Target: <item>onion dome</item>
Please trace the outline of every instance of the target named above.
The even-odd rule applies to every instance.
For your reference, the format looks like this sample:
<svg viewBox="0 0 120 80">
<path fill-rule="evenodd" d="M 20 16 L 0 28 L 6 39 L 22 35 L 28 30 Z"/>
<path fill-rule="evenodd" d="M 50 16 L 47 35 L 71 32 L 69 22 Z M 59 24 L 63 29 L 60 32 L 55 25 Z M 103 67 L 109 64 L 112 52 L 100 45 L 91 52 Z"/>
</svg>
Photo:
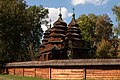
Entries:
<svg viewBox="0 0 120 80">
<path fill-rule="evenodd" d="M 45 48 L 45 46 L 48 42 L 49 37 L 50 38 L 51 26 L 51 22 L 50 24 L 50 28 L 48 28 L 45 32 L 43 37 L 42 44 L 41 43 L 39 50 L 40 50 L 40 54 Z"/>
<path fill-rule="evenodd" d="M 61 13 L 60 12 L 58 20 L 52 25 L 55 27 L 51 28 L 51 30 L 49 42 L 57 42 L 55 43 L 63 42 L 65 37 L 65 33 L 67 28 L 67 24 L 63 21 Z"/>
<path fill-rule="evenodd" d="M 66 35 L 66 39 L 77 40 L 82 40 L 82 37 L 81 32 L 79 28 L 79 26 L 76 21 L 75 18 L 75 14 L 73 14 L 73 17 L 71 21 L 68 26 L 68 29 Z"/>
<path fill-rule="evenodd" d="M 47 30 L 45 31 L 44 36 L 42 41 L 42 45 L 44 45 L 48 43 L 48 39 L 50 38 L 51 26 L 51 18 L 50 20 L 50 24 Z"/>
<path fill-rule="evenodd" d="M 67 24 L 63 21 L 61 13 L 60 12 L 58 20 L 54 23 L 52 28 L 51 28 L 48 40 L 48 42 L 45 46 L 44 50 L 41 52 L 44 54 L 46 54 L 46 52 L 49 53 L 48 55 L 50 55 L 50 52 L 52 55 L 51 51 L 53 50 L 53 47 L 54 45 L 61 50 L 63 48 L 64 48 L 63 42 L 64 42 L 65 37 L 65 33 L 67 29 Z M 47 35 L 46 37 L 48 37 Z M 46 32 L 46 34 L 47 34 L 47 33 Z M 58 52 L 58 54 L 59 54 L 59 53 Z"/>
<path fill-rule="evenodd" d="M 82 58 L 84 54 L 82 54 L 87 52 L 83 52 L 88 50 L 84 49 L 84 40 L 82 40 L 82 37 L 81 32 L 79 28 L 79 26 L 76 21 L 75 18 L 75 14 L 73 13 L 71 22 L 69 23 L 68 28 L 66 32 L 65 43 L 65 47 L 67 51 L 68 57 L 74 59 Z"/>
<path fill-rule="evenodd" d="M 42 41 L 42 45 L 41 43 L 39 50 L 40 50 L 40 53 L 44 50 L 45 46 L 48 42 L 49 37 L 50 33 L 50 29 L 49 29 L 45 31 L 44 36 Z"/>
<path fill-rule="evenodd" d="M 42 44 L 46 44 L 47 43 L 50 36 L 49 37 L 50 33 L 50 29 L 49 29 L 45 31 L 44 35 L 43 39 L 44 38 L 42 41 Z"/>
<path fill-rule="evenodd" d="M 58 20 L 52 25 L 55 26 L 60 25 L 67 26 L 67 24 L 63 21 L 61 13 L 60 12 Z"/>
<path fill-rule="evenodd" d="M 77 23 L 76 24 L 75 15 L 74 13 L 72 16 L 73 17 L 71 21 L 68 26 L 68 28 L 72 28 L 73 26 L 78 27 L 79 27 Z"/>
</svg>

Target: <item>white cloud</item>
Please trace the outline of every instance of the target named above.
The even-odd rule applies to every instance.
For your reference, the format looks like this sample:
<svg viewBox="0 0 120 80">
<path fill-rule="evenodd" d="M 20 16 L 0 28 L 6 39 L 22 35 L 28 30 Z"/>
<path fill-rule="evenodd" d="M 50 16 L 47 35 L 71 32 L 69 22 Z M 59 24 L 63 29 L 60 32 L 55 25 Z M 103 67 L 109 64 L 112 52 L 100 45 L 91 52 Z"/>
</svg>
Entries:
<svg viewBox="0 0 120 80">
<path fill-rule="evenodd" d="M 60 12 L 60 8 L 52 8 L 46 7 L 49 11 L 49 15 L 48 13 L 49 19 L 46 19 L 49 21 L 50 18 L 52 20 L 51 24 L 53 24 L 59 17 Z M 72 14 L 73 13 L 69 13 L 67 9 L 68 8 L 62 7 L 61 8 L 61 12 L 63 20 L 65 21 L 66 18 L 71 16 Z M 42 27 L 44 31 L 48 29 L 47 28 L 45 25 L 42 25 Z M 48 23 L 48 25 L 49 25 L 49 24 Z"/>
<path fill-rule="evenodd" d="M 53 22 L 54 22 L 58 19 L 60 11 L 60 8 L 47 8 L 49 11 L 48 17 L 49 15 L 49 17 L 52 21 Z M 67 9 L 68 8 L 62 7 L 61 8 L 61 12 L 63 20 L 64 19 L 70 16 L 68 15 L 70 14 Z"/>
<path fill-rule="evenodd" d="M 68 17 L 72 16 L 73 13 L 68 13 Z"/>
<path fill-rule="evenodd" d="M 46 32 L 47 28 L 45 25 L 41 25 L 41 26 L 44 32 L 45 30 Z"/>
<path fill-rule="evenodd" d="M 86 0 L 72 0 L 72 3 L 74 6 L 80 4 L 85 4 L 86 2 Z"/>
<path fill-rule="evenodd" d="M 98 5 L 102 5 L 108 2 L 108 0 L 72 0 L 72 5 L 75 5 L 73 6 L 80 4 L 91 4 Z"/>
</svg>

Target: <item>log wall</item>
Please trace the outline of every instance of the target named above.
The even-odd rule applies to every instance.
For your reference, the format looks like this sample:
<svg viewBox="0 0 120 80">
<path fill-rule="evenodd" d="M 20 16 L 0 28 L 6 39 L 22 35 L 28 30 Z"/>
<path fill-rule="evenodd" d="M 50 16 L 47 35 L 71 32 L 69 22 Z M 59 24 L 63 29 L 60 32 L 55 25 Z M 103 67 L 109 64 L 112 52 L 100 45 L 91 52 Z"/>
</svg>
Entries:
<svg viewBox="0 0 120 80">
<path fill-rule="evenodd" d="M 112 66 L 110 67 L 96 67 L 98 66 L 91 68 L 86 67 L 86 71 L 83 67 L 66 67 L 68 68 L 64 67 L 44 68 L 7 68 L 7 69 L 9 73 L 9 74 L 13 75 L 22 76 L 27 76 L 36 77 L 48 79 L 59 79 L 59 80 L 63 79 L 67 80 L 65 79 L 73 79 L 73 80 L 77 79 L 81 80 L 79 79 L 84 79 L 86 76 L 86 79 L 90 79 L 101 80 L 101 79 L 103 80 L 107 80 L 120 79 L 120 68 L 119 70 L 117 66 L 117 68 Z"/>
<path fill-rule="evenodd" d="M 75 65 L 76 63 L 74 65 L 70 65 L 73 64 L 70 62 L 72 64 L 67 65 L 68 64 L 62 65 L 63 63 L 61 65 L 55 64 L 57 65 L 53 64 L 51 65 L 55 65 L 54 66 L 48 65 L 46 62 L 45 64 L 40 66 L 40 65 L 39 66 L 31 65 L 32 61 L 29 66 L 21 66 L 16 63 L 12 66 L 10 65 L 3 68 L 4 69 L 3 72 L 6 73 L 13 75 L 23 76 L 27 76 L 36 77 L 48 79 L 56 79 L 63 80 L 61 79 L 68 80 L 66 79 L 70 80 L 68 79 L 74 80 L 78 79 L 79 80 L 83 79 L 98 80 L 120 80 L 120 67 L 119 63 L 110 65 L 111 64 L 107 65 L 105 64 L 103 65 L 104 64 L 94 65 L 90 64 L 86 65 Z M 37 61 L 37 64 L 42 64 L 40 63 L 42 62 L 38 63 Z M 51 63 L 50 61 L 49 64 L 51 64 Z M 21 64 L 23 64 L 22 62 Z"/>
</svg>

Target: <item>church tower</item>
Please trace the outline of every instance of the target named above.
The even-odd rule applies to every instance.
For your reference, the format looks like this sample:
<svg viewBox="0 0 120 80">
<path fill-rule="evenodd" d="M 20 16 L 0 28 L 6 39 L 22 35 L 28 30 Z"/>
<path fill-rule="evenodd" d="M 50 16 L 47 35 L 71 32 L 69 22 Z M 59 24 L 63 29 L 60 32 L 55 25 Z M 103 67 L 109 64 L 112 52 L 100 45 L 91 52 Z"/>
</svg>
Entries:
<svg viewBox="0 0 120 80">
<path fill-rule="evenodd" d="M 45 44 L 45 46 L 43 46 L 42 51 L 41 49 L 39 58 L 40 60 L 44 60 L 59 59 L 64 59 L 66 56 L 67 55 L 63 52 L 64 48 L 65 33 L 65 32 L 67 29 L 67 24 L 63 21 L 61 13 L 60 12 L 58 20 L 54 23 L 52 28 L 50 30 L 50 34 L 49 34 L 47 30 L 45 33 L 45 37 L 46 36 L 44 40 L 43 38 L 43 44 Z M 48 37 L 48 33 L 49 35 L 49 39 Z M 47 37 L 47 41 L 46 39 Z"/>
<path fill-rule="evenodd" d="M 44 36 L 42 42 L 42 43 L 39 48 L 39 52 L 40 52 L 38 55 L 38 60 L 42 60 L 44 55 L 44 53 L 40 53 L 43 51 L 45 51 L 43 50 L 47 47 L 44 47 L 48 44 L 48 40 L 50 37 L 51 27 L 51 23 L 50 25 L 50 28 L 49 28 L 45 31 Z"/>
<path fill-rule="evenodd" d="M 86 54 L 88 53 L 88 49 L 85 49 L 84 46 L 84 40 L 81 38 L 83 37 L 78 24 L 77 23 L 75 19 L 74 9 L 73 8 L 73 13 L 71 22 L 68 24 L 68 28 L 66 33 L 65 42 L 65 47 L 67 50 L 67 52 L 68 58 L 77 59 L 82 58 L 86 58 Z"/>
</svg>

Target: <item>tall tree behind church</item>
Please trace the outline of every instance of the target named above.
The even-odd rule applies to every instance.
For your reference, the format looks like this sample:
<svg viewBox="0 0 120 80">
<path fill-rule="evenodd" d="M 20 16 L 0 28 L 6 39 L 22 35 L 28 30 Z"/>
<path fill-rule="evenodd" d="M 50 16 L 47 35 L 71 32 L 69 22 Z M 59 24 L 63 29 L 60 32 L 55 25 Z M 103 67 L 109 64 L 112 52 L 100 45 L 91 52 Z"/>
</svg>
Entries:
<svg viewBox="0 0 120 80">
<path fill-rule="evenodd" d="M 88 15 L 84 14 L 80 16 L 79 17 L 77 20 L 78 23 L 80 27 L 81 31 L 83 35 L 84 40 L 94 42 L 98 42 L 102 40 L 100 39 L 107 39 L 107 40 L 111 38 L 112 34 L 112 28 L 113 24 L 112 24 L 111 20 L 107 14 L 99 15 L 98 16 L 94 14 L 90 14 Z"/>
<path fill-rule="evenodd" d="M 91 48 L 90 54 L 91 56 L 94 52 L 95 56 L 96 54 L 97 53 L 99 52 L 97 49 L 99 48 L 97 48 L 99 43 L 100 43 L 104 40 L 102 39 L 106 40 L 110 40 L 112 37 L 112 27 L 113 25 L 111 20 L 107 14 L 100 15 L 90 14 L 88 15 L 84 14 L 80 16 L 79 17 L 77 20 L 78 23 L 80 27 L 81 32 L 82 32 L 84 40 L 85 40 L 90 43 L 89 48 Z M 100 50 L 102 51 L 104 49 L 100 48 L 99 49 Z M 85 46 L 88 47 L 88 45 Z M 98 52 L 95 52 L 97 51 L 98 51 Z"/>
<path fill-rule="evenodd" d="M 118 23 L 118 27 L 117 25 L 114 29 L 115 34 L 117 37 L 120 36 L 120 5 L 118 6 L 114 6 L 112 9 L 113 12 L 116 16 L 116 20 Z"/>
</svg>

